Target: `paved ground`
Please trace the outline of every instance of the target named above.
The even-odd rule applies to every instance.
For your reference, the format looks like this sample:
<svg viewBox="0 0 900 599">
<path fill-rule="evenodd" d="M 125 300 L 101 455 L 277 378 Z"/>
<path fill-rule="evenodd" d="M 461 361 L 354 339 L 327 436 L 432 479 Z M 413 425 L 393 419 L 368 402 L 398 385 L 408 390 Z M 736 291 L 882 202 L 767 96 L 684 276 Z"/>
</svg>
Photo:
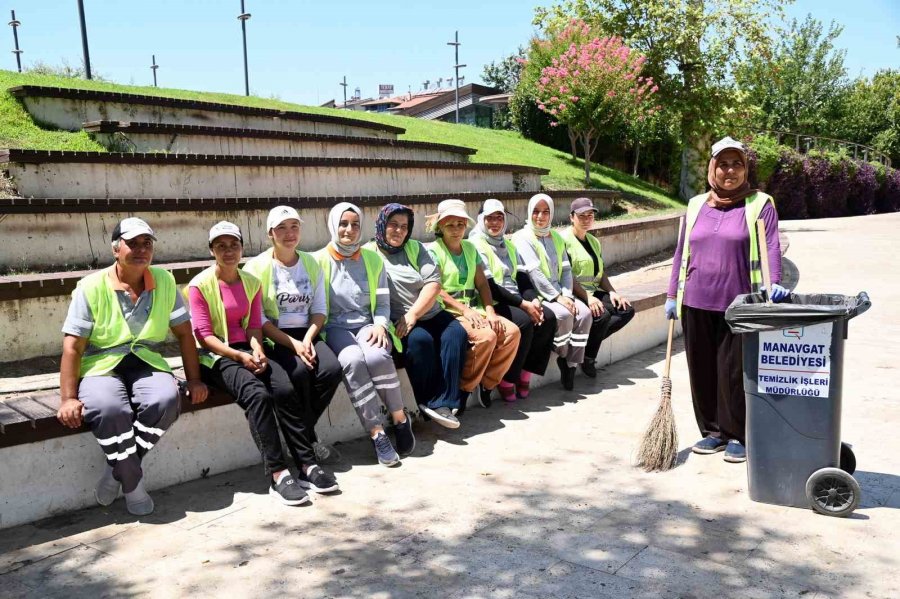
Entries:
<svg viewBox="0 0 900 599">
<path fill-rule="evenodd" d="M 787 258 L 800 269 L 799 290 L 853 294 L 868 290 L 875 307 L 851 324 L 846 363 L 844 437 L 855 445 L 864 503 L 850 519 L 826 518 L 807 510 L 756 504 L 747 497 L 745 467 L 682 451 L 682 465 L 667 474 L 645 474 L 630 467 L 631 454 L 658 399 L 663 352 L 655 349 L 605 369 L 596 382 L 578 381 L 577 393 L 545 388 L 518 405 L 470 410 L 460 431 L 448 432 L 431 425 L 418 425 L 419 446 L 414 456 L 392 471 L 374 464 L 366 442 L 342 445 L 346 463 L 338 468 L 342 495 L 317 499 L 313 506 L 290 509 L 271 503 L 259 469 L 247 469 L 156 492 L 157 513 L 139 522 L 127 516 L 121 503 L 0 532 L 0 597 L 78 597 L 260 595 L 278 591 L 296 597 L 478 597 L 900 597 L 900 484 L 896 424 L 900 418 L 896 366 L 900 351 L 900 289 L 892 256 L 900 215 L 784 224 L 792 242 Z M 674 360 L 673 391 L 683 448 L 696 439 L 681 348 Z M 52 473 L 34 473 L 45 477 L 52 493 Z"/>
</svg>

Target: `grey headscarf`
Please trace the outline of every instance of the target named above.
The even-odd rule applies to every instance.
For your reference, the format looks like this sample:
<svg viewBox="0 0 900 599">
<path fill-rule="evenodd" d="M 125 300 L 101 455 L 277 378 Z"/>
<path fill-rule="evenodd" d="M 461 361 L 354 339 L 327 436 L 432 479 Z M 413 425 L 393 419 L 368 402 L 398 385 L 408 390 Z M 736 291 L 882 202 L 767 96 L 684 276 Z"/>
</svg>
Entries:
<svg viewBox="0 0 900 599">
<path fill-rule="evenodd" d="M 356 206 L 348 202 L 340 202 L 331 209 L 328 216 L 327 222 L 331 238 L 331 244 L 342 256 L 349 257 L 356 253 L 359 249 L 361 245 L 363 225 L 363 216 L 361 210 Z M 360 234 L 355 244 L 350 245 L 344 245 L 339 242 L 338 231 L 338 227 L 342 214 L 348 211 L 352 211 L 358 215 L 360 223 Z"/>
<path fill-rule="evenodd" d="M 554 210 L 554 203 L 552 199 L 548 194 L 540 193 L 531 197 L 528 203 L 527 210 L 527 217 L 526 226 L 538 237 L 544 237 L 549 235 L 552 225 Z M 547 203 L 551 216 L 550 221 L 546 227 L 537 227 L 533 221 L 532 216 L 535 206 L 542 200 Z"/>
</svg>

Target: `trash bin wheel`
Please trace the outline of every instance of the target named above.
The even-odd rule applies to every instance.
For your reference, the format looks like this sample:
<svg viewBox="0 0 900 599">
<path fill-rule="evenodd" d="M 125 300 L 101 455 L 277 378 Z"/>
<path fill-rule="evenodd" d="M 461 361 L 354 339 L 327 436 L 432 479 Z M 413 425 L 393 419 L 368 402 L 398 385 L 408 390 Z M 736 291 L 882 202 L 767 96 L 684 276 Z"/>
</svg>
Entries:
<svg viewBox="0 0 900 599">
<path fill-rule="evenodd" d="M 852 475 L 856 469 L 856 457 L 849 444 L 842 442 L 840 450 L 840 469 Z"/>
<path fill-rule="evenodd" d="M 858 483 L 850 474 L 839 468 L 827 467 L 814 472 L 809 478 L 806 484 L 806 496 L 813 510 L 821 514 L 836 517 L 845 517 L 852 513 L 859 504 L 861 491 Z"/>
</svg>

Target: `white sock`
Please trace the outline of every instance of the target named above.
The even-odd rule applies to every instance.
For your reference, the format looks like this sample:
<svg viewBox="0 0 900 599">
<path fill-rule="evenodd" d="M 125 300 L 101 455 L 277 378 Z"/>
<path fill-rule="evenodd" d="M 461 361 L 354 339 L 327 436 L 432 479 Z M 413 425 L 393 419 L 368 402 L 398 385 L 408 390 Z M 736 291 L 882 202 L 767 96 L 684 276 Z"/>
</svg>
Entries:
<svg viewBox="0 0 900 599">
<path fill-rule="evenodd" d="M 281 483 L 284 478 L 290 475 L 290 471 L 286 469 L 280 473 L 275 481 L 276 485 Z"/>
<path fill-rule="evenodd" d="M 576 368 L 579 364 L 577 363 L 567 362 L 568 366 L 571 368 Z"/>
<path fill-rule="evenodd" d="M 372 435 L 371 434 L 371 439 L 374 440 L 380 435 L 385 433 L 383 431 L 379 431 Z"/>
</svg>

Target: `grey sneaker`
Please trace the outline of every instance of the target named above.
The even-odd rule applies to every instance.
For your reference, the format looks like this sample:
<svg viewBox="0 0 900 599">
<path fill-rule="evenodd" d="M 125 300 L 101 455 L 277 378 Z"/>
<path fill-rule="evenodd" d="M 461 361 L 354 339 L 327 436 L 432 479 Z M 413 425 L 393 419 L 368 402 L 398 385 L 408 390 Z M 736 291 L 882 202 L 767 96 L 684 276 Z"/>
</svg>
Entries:
<svg viewBox="0 0 900 599">
<path fill-rule="evenodd" d="M 118 496 L 121 486 L 119 482 L 113 478 L 112 468 L 107 465 L 101 477 L 98 481 L 95 487 L 94 493 L 98 504 L 105 507 L 111 505 Z"/>
<path fill-rule="evenodd" d="M 294 506 L 308 503 L 310 500 L 307 494 L 304 490 L 295 480 L 291 474 L 288 474 L 282 478 L 280 483 L 271 482 L 269 490 L 269 494 L 285 505 Z"/>
<path fill-rule="evenodd" d="M 420 403 L 419 408 L 433 420 L 437 423 L 447 428 L 454 429 L 458 428 L 460 425 L 459 421 L 449 408 L 443 407 L 434 409 Z"/>
<path fill-rule="evenodd" d="M 151 514 L 154 510 L 155 506 L 153 500 L 144 488 L 143 480 L 141 480 L 133 491 L 125 493 L 126 508 L 129 513 L 136 516 L 145 516 Z"/>
<path fill-rule="evenodd" d="M 300 469 L 297 483 L 305 489 L 307 489 L 319 494 L 334 492 L 340 489 L 335 477 L 325 471 L 318 465 L 310 465 L 305 474 L 302 469 Z"/>
<path fill-rule="evenodd" d="M 338 450 L 333 446 L 318 442 L 313 442 L 313 449 L 317 462 L 321 464 L 333 464 L 341 461 L 342 457 Z"/>
<path fill-rule="evenodd" d="M 400 463 L 400 458 L 384 431 L 380 431 L 372 440 L 378 460 L 383 466 L 391 467 Z"/>
</svg>

